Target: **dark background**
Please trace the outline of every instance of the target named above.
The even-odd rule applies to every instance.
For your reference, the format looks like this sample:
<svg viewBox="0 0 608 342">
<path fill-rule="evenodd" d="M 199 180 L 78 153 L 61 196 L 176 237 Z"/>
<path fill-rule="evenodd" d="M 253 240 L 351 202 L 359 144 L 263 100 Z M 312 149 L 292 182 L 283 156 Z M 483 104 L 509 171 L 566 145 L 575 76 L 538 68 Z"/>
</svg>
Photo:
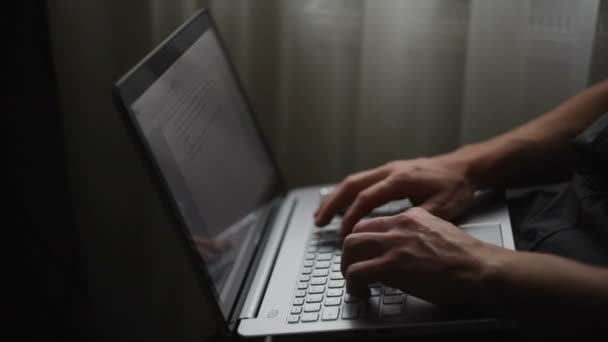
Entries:
<svg viewBox="0 0 608 342">
<path fill-rule="evenodd" d="M 41 1 L 20 1 L 11 17 L 9 30 L 11 46 L 5 45 L 9 62 L 5 74 L 9 85 L 4 128 L 7 153 L 4 164 L 9 173 L 5 180 L 7 192 L 5 197 L 7 219 L 5 229 L 17 235 L 16 239 L 6 238 L 6 245 L 15 248 L 14 257 L 10 257 L 5 261 L 16 270 L 13 276 L 7 278 L 10 298 L 16 301 L 16 319 L 24 325 L 18 334 L 26 339 L 41 338 L 47 340 L 74 339 L 84 339 L 87 333 L 88 319 L 88 310 L 85 304 L 86 291 L 84 285 L 78 239 L 71 215 L 71 205 L 68 188 L 61 117 L 56 94 L 55 77 L 50 54 L 45 3 Z"/>
</svg>

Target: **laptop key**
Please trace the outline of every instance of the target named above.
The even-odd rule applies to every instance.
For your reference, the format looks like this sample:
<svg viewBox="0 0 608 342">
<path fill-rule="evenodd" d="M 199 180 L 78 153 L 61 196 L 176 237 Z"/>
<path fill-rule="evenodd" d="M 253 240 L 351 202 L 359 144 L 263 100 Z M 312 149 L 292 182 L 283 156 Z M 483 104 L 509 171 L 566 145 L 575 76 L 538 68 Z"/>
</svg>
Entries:
<svg viewBox="0 0 608 342">
<path fill-rule="evenodd" d="M 326 294 L 327 297 L 341 297 L 343 293 L 343 289 L 341 288 L 336 288 L 332 289 L 329 289 Z"/>
<path fill-rule="evenodd" d="M 386 304 L 398 304 L 403 303 L 404 296 L 402 295 L 397 295 L 393 296 L 384 296 L 383 303 Z"/>
<path fill-rule="evenodd" d="M 320 315 L 316 312 L 309 312 L 311 313 L 306 313 L 302 314 L 301 321 L 304 322 L 314 322 L 318 320 L 319 316 Z"/>
<path fill-rule="evenodd" d="M 296 298 L 295 300 L 294 298 L 293 304 L 294 306 L 301 305 L 304 303 L 304 298 Z"/>
<path fill-rule="evenodd" d="M 340 242 L 340 238 L 337 237 L 335 233 L 334 233 L 322 236 L 319 237 L 320 244 L 327 245 L 328 245 L 328 247 L 332 248 L 331 251 L 332 251 L 339 248 Z"/>
<path fill-rule="evenodd" d="M 363 306 L 362 315 L 365 316 L 370 317 L 374 317 L 378 316 L 380 303 L 379 302 L 379 297 L 372 297 L 368 299 L 368 300 Z"/>
<path fill-rule="evenodd" d="M 310 275 L 304 275 L 300 276 L 299 280 L 301 281 L 299 282 L 306 282 L 310 280 Z"/>
<path fill-rule="evenodd" d="M 328 275 L 329 271 L 326 269 L 315 269 L 312 274 L 315 277 L 323 277 Z"/>
<path fill-rule="evenodd" d="M 333 260 L 334 262 L 334 264 L 340 264 L 341 262 L 341 256 L 335 256 Z"/>
<path fill-rule="evenodd" d="M 291 314 L 298 314 L 302 312 L 302 306 L 293 306 L 291 310 Z"/>
<path fill-rule="evenodd" d="M 317 252 L 317 247 L 315 246 L 310 246 L 312 247 L 308 247 L 307 250 L 308 253 L 313 253 Z"/>
<path fill-rule="evenodd" d="M 341 300 L 343 300 L 339 297 L 327 297 L 325 301 L 325 306 L 337 306 L 341 304 Z"/>
<path fill-rule="evenodd" d="M 383 305 L 382 308 L 382 315 L 385 316 L 398 316 L 403 314 L 402 305 L 398 304 L 396 305 Z"/>
<path fill-rule="evenodd" d="M 330 265 L 329 261 L 318 261 L 314 264 L 316 269 L 326 269 L 330 267 Z"/>
<path fill-rule="evenodd" d="M 330 277 L 331 280 L 343 280 L 344 278 L 341 272 L 333 272 Z"/>
<path fill-rule="evenodd" d="M 339 230 L 341 227 L 341 221 L 333 221 L 323 228 L 322 232 L 324 232 L 324 235 L 337 235 Z"/>
<path fill-rule="evenodd" d="M 328 287 L 331 288 L 340 288 L 344 287 L 345 283 L 345 281 L 343 280 L 332 280 L 331 282 L 330 280 Z"/>
<path fill-rule="evenodd" d="M 297 286 L 298 289 L 306 289 L 308 287 L 308 283 L 304 282 L 299 282 Z"/>
<path fill-rule="evenodd" d="M 360 307 L 359 303 L 345 303 L 342 314 L 342 318 L 345 319 L 354 319 L 358 317 L 359 315 L 359 307 Z"/>
<path fill-rule="evenodd" d="M 320 261 L 327 261 L 332 259 L 332 253 L 321 253 L 317 255 L 317 260 Z"/>
<path fill-rule="evenodd" d="M 288 322 L 291 323 L 295 323 L 299 322 L 299 317 L 300 319 L 299 315 L 290 315 L 288 319 Z"/>
<path fill-rule="evenodd" d="M 301 273 L 304 274 L 311 274 L 312 272 L 312 268 L 310 267 L 305 267 L 303 268 Z"/>
<path fill-rule="evenodd" d="M 341 272 L 341 269 L 340 264 L 335 264 L 333 265 L 332 266 L 332 271 L 335 272 Z"/>
<path fill-rule="evenodd" d="M 317 286 L 310 286 L 309 290 L 308 288 L 308 293 L 311 294 L 316 294 L 323 293 L 325 290 L 325 286 L 319 285 Z"/>
<path fill-rule="evenodd" d="M 323 311 L 322 318 L 322 320 L 327 321 L 332 320 L 336 320 L 339 316 L 340 307 L 338 306 L 333 306 L 331 307 L 325 307 Z"/>
<path fill-rule="evenodd" d="M 304 261 L 304 266 L 307 267 L 312 267 L 314 265 L 314 261 L 312 260 L 308 260 Z"/>
<path fill-rule="evenodd" d="M 313 253 L 307 253 L 305 257 L 306 260 L 311 260 L 315 259 L 315 256 L 317 256 Z"/>
<path fill-rule="evenodd" d="M 316 312 L 320 311 L 321 307 L 321 304 L 319 303 L 311 303 L 304 305 L 304 312 Z"/>
<path fill-rule="evenodd" d="M 381 288 L 370 288 L 371 297 L 372 296 L 379 296 L 381 293 Z"/>
<path fill-rule="evenodd" d="M 295 297 L 305 297 L 306 295 L 306 290 L 296 290 Z"/>
<path fill-rule="evenodd" d="M 326 253 L 331 252 L 335 249 L 331 246 L 322 246 L 318 248 L 318 252 L 321 253 Z"/>
<path fill-rule="evenodd" d="M 312 294 L 314 295 L 310 295 L 306 298 L 306 302 L 308 303 L 312 303 L 321 302 L 323 299 L 323 295 L 321 294 Z"/>
<path fill-rule="evenodd" d="M 325 285 L 327 281 L 327 278 L 323 277 L 316 277 L 312 279 L 311 284 L 314 285 Z"/>
</svg>

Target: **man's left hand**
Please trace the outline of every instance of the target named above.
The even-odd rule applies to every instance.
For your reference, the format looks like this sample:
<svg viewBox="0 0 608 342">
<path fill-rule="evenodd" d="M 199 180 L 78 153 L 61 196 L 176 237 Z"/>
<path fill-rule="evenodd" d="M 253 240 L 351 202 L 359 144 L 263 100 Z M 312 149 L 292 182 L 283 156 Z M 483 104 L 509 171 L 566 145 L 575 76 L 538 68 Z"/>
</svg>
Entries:
<svg viewBox="0 0 608 342">
<path fill-rule="evenodd" d="M 391 287 L 400 289 L 407 293 L 434 303 L 457 304 L 479 296 L 483 291 L 482 281 L 491 268 L 492 255 L 508 250 L 479 241 L 452 224 L 437 217 L 420 208 L 413 208 L 399 215 L 372 219 L 358 223 L 344 241 L 341 269 L 347 283 L 347 290 L 355 296 L 364 297 L 369 296 L 368 284 L 379 282 Z"/>
</svg>

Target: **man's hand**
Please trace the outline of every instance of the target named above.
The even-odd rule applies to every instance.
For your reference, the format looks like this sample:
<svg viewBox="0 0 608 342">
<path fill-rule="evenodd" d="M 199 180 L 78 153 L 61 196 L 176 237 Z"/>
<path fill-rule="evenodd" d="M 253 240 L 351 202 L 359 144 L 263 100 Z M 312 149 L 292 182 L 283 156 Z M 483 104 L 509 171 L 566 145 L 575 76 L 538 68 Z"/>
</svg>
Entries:
<svg viewBox="0 0 608 342">
<path fill-rule="evenodd" d="M 475 187 L 467 177 L 465 168 L 462 163 L 440 157 L 399 161 L 394 161 L 380 167 L 351 175 L 344 179 L 321 205 L 315 214 L 315 223 L 320 226 L 326 225 L 337 213 L 347 208 L 343 220 L 341 232 L 342 236 L 348 235 L 356 223 L 375 208 L 392 200 L 407 198 L 415 205 L 419 206 L 432 213 L 446 219 L 452 218 L 463 212 L 472 203 Z"/>
<path fill-rule="evenodd" d="M 490 269 L 488 260 L 509 251 L 483 242 L 472 237 L 450 223 L 434 216 L 421 208 L 413 208 L 397 216 L 377 218 L 358 223 L 344 241 L 341 270 L 346 280 L 348 291 L 355 296 L 364 297 L 369 296 L 368 284 L 379 282 L 391 287 L 400 289 L 409 294 L 439 304 L 458 304 L 474 298 L 479 299 L 485 291 L 482 281 Z"/>
</svg>

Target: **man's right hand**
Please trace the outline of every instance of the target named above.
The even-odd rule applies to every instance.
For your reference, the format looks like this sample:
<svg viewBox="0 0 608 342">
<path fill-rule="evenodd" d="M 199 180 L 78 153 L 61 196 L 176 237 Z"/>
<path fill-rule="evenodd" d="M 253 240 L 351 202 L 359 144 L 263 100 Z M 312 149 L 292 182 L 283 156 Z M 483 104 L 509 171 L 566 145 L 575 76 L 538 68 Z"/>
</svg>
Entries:
<svg viewBox="0 0 608 342">
<path fill-rule="evenodd" d="M 461 213 L 472 204 L 475 186 L 467 176 L 465 164 L 441 156 L 432 158 L 423 158 L 391 162 L 377 168 L 347 176 L 322 203 L 315 214 L 315 221 L 317 225 L 322 226 L 328 224 L 335 215 L 342 210 L 346 210 L 343 217 L 341 235 L 346 237 L 352 230 L 353 226 L 375 208 L 392 200 L 407 198 L 414 204 L 443 219 L 450 219 Z"/>
</svg>

